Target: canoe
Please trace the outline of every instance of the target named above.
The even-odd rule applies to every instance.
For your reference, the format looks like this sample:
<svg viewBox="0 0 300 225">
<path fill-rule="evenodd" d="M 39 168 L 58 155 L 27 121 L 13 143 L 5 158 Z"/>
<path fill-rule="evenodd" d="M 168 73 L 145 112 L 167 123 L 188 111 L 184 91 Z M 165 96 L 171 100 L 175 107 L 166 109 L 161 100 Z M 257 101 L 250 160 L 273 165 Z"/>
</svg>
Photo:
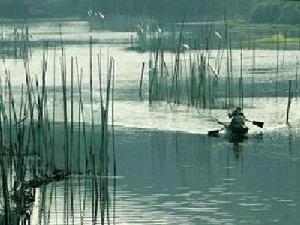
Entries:
<svg viewBox="0 0 300 225">
<path fill-rule="evenodd" d="M 243 125 L 242 125 L 239 127 L 234 127 L 229 123 L 220 122 L 219 120 L 215 119 L 215 120 L 218 124 L 223 125 L 223 128 L 218 130 L 209 131 L 208 134 L 210 136 L 219 136 L 219 132 L 223 130 L 225 130 L 225 135 L 228 137 L 240 138 L 245 139 L 243 138 L 247 137 L 248 132 L 249 128 Z"/>
<path fill-rule="evenodd" d="M 230 134 L 236 135 L 240 135 L 242 136 L 247 134 L 249 129 L 248 127 L 243 127 L 245 126 L 234 128 L 231 126 L 229 125 L 224 128 L 226 128 L 226 132 Z"/>
<path fill-rule="evenodd" d="M 247 127 L 234 128 L 234 130 L 230 125 L 225 127 L 225 135 L 229 142 L 235 143 L 239 143 L 243 142 L 248 139 L 248 132 L 249 128 Z"/>
</svg>

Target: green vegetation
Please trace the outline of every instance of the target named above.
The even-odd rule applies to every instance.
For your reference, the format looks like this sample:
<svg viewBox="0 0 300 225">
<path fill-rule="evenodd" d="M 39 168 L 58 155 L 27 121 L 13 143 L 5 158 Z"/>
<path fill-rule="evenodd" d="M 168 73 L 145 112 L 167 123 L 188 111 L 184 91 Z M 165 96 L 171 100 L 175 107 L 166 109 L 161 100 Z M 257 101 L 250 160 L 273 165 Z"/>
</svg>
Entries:
<svg viewBox="0 0 300 225">
<path fill-rule="evenodd" d="M 287 1 L 289 2 L 281 1 L 261 1 L 261 3 L 254 7 L 253 12 L 252 10 L 251 20 L 255 22 L 264 23 L 271 23 L 292 24 L 299 24 L 300 22 L 300 5 L 299 1 Z"/>
<path fill-rule="evenodd" d="M 253 32 L 255 27 L 251 24 L 241 23 L 229 22 L 225 20 L 223 23 L 209 23 L 202 24 L 207 30 L 202 29 L 204 35 L 197 39 L 193 39 L 191 45 L 193 49 L 198 49 L 192 52 L 187 44 L 187 37 L 191 37 L 190 32 L 184 32 L 185 23 L 182 23 L 180 30 L 171 32 L 162 31 L 162 28 L 152 32 L 150 36 L 146 33 L 142 32 L 143 27 L 138 34 L 139 38 L 138 44 L 142 50 L 150 46 L 151 53 L 148 68 L 149 86 L 148 95 L 150 104 L 157 102 L 165 101 L 170 104 L 183 104 L 200 108 L 224 108 L 228 109 L 237 104 L 243 106 L 243 97 L 273 96 L 277 97 L 286 95 L 285 91 L 287 84 L 286 80 L 280 76 L 284 69 L 284 53 L 282 56 L 281 62 L 279 62 L 280 51 L 289 48 L 296 49 L 300 48 L 300 37 L 289 37 L 285 34 L 278 32 L 278 28 L 285 28 L 288 30 L 294 30 L 294 26 L 281 25 L 273 29 Z M 256 68 L 255 62 L 256 60 L 255 51 L 259 48 L 271 48 L 277 50 L 276 66 L 268 68 Z M 251 59 L 252 65 L 246 69 L 243 68 L 243 48 L 251 49 L 253 52 Z M 253 77 L 267 72 L 276 74 L 275 83 L 263 81 L 256 82 L 258 78 Z M 232 55 L 232 50 L 235 45 L 240 52 L 240 62 L 233 62 Z M 171 66 L 166 64 L 165 57 L 165 50 L 173 50 Z M 145 65 L 143 62 L 140 85 L 140 97 L 142 97 L 141 87 Z M 218 33 L 214 30 L 223 28 L 223 32 Z M 234 69 L 236 63 L 240 66 L 239 70 Z M 241 39 L 245 34 L 248 34 L 248 39 Z M 298 79 L 297 71 L 295 81 L 297 87 Z M 269 26 L 265 24 L 260 26 L 265 28 Z M 221 71 L 222 66 L 226 67 Z M 210 51 L 215 50 L 214 54 Z"/>
<path fill-rule="evenodd" d="M 42 1 L 34 0 L 23 1 L 9 0 L 4 0 L 0 2 L 0 17 L 28 18 L 33 17 L 86 17 L 89 9 L 100 11 L 104 15 L 120 15 L 141 16 L 145 17 L 156 18 L 162 21 L 180 21 L 185 17 L 187 21 L 202 20 L 218 20 L 223 18 L 225 12 L 229 19 L 245 19 L 257 22 L 263 22 L 295 24 L 300 22 L 299 14 L 300 10 L 299 1 L 281 1 L 277 0 L 273 1 L 265 0 L 222 0 L 176 0 L 175 5 L 173 0 L 83 0 L 46 0 Z"/>
<path fill-rule="evenodd" d="M 214 22 L 184 23 L 183 31 L 181 33 L 181 23 L 172 24 L 172 25 L 165 23 L 156 23 L 148 24 L 142 23 L 138 26 L 137 33 L 137 43 L 133 47 L 133 48 L 141 51 L 154 50 L 160 47 L 167 51 L 171 51 L 176 52 L 180 35 L 182 35 L 182 44 L 190 49 L 219 49 L 220 47 L 224 47 L 225 35 L 225 21 L 216 21 Z M 300 31 L 299 26 L 287 24 L 255 23 L 250 23 L 246 21 L 238 20 L 227 20 L 226 22 L 228 39 L 230 39 L 231 48 L 239 49 L 243 45 L 242 47 L 253 48 L 254 43 L 256 48 L 269 49 L 277 49 L 277 42 L 286 49 L 299 49 L 300 47 L 299 37 Z M 274 38 L 277 34 L 281 34 L 280 39 Z"/>
<path fill-rule="evenodd" d="M 282 45 L 289 49 L 296 49 L 300 47 L 300 38 L 298 37 L 288 37 L 281 33 L 280 33 L 266 37 L 249 40 L 246 44 L 253 45 L 255 44 L 257 48 L 269 48 L 274 49 L 278 46 L 276 45 Z"/>
<path fill-rule="evenodd" d="M 41 63 L 42 69 L 40 76 L 30 74 L 30 61 L 23 53 L 23 58 L 26 82 L 19 85 L 20 93 L 11 84 L 11 74 L 4 58 L 3 61 L 4 73 L 0 81 L 0 182 L 1 189 L 0 196 L 0 217 L 4 218 L 3 224 L 27 224 L 32 208 L 32 204 L 35 200 L 35 189 L 44 187 L 51 182 L 68 179 L 69 175 L 86 174 L 93 176 L 93 187 L 92 192 L 95 197 L 92 204 L 93 220 L 97 219 L 97 208 L 101 208 L 103 217 L 109 208 L 108 199 L 108 174 L 111 166 L 115 166 L 114 147 L 109 147 L 110 142 L 114 141 L 110 137 L 111 130 L 108 122 L 113 120 L 112 111 L 115 70 L 115 63 L 113 58 L 109 58 L 106 73 L 103 69 L 102 56 L 98 54 L 98 65 L 97 70 L 99 81 L 95 86 L 92 77 L 94 69 L 92 65 L 93 56 L 92 39 L 90 37 L 89 66 L 86 70 L 90 76 L 90 99 L 84 99 L 82 92 L 84 68 L 79 67 L 80 62 L 74 57 L 69 58 L 71 63 L 67 63 L 68 59 L 61 39 L 60 60 L 56 59 L 56 47 L 54 50 L 53 71 L 52 75 L 54 79 L 51 90 L 46 80 L 49 75 L 48 68 L 48 46 L 44 45 Z M 57 82 L 55 71 L 56 63 L 61 67 L 61 83 Z M 97 123 L 94 117 L 95 101 L 100 103 Z M 84 108 L 86 104 L 90 105 L 91 116 L 87 118 Z M 61 103 L 57 103 L 58 95 L 61 95 Z M 62 121 L 57 119 L 60 115 L 64 115 Z M 69 201 L 74 201 L 72 194 Z M 98 95 L 93 94 L 98 89 Z M 53 98 L 53 104 L 48 100 Z M 66 71 L 70 64 L 70 71 Z M 111 157 L 113 164 L 109 163 Z M 79 92 L 79 96 L 73 93 Z"/>
</svg>

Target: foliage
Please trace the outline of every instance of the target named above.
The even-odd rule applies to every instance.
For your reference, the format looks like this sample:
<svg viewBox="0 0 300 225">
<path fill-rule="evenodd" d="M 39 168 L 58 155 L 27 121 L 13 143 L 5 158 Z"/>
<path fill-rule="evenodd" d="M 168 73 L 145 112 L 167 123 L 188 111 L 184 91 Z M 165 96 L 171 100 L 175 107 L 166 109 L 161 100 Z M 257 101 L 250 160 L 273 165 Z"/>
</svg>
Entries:
<svg viewBox="0 0 300 225">
<path fill-rule="evenodd" d="M 278 2 L 280 1 L 270 2 L 267 1 L 257 5 L 252 11 L 251 20 L 255 22 L 264 23 L 273 23 L 294 24 L 299 24 L 300 22 L 300 2 Z"/>
<path fill-rule="evenodd" d="M 280 33 L 260 38 L 258 38 L 245 42 L 245 45 L 250 45 L 250 46 L 255 44 L 259 49 L 259 47 L 266 48 L 270 48 L 277 49 L 275 48 L 279 45 L 282 46 L 286 46 L 283 48 L 288 49 L 297 49 L 299 46 L 300 42 L 300 38 L 298 37 L 289 37 L 281 33 Z"/>
<path fill-rule="evenodd" d="M 299 1 L 261 0 L 175 0 L 109 0 L 40 0 L 42 1 L 32 0 L 21 1 L 13 0 L 2 0 L 0 3 L 0 17 L 53 17 L 87 16 L 87 11 L 90 9 L 99 11 L 105 15 L 111 14 L 141 16 L 146 16 L 166 21 L 180 21 L 184 18 L 187 20 L 219 20 L 224 18 L 224 13 L 228 19 L 250 19 L 255 22 L 290 23 L 292 24 L 299 23 L 300 17 L 300 5 Z"/>
</svg>

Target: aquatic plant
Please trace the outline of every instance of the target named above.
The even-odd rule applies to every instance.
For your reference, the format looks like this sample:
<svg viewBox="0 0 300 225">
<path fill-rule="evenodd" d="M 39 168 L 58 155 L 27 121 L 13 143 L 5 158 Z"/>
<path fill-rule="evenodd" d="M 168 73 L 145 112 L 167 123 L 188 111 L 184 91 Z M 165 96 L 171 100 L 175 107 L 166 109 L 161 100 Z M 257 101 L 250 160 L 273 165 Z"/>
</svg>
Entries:
<svg viewBox="0 0 300 225">
<path fill-rule="evenodd" d="M 176 52 L 167 54 L 172 58 L 171 63 L 166 61 L 166 51 L 163 41 L 163 35 L 157 36 L 157 44 L 151 52 L 148 65 L 149 69 L 148 74 L 148 98 L 150 104 L 164 101 L 170 104 L 185 104 L 189 106 L 206 109 L 221 108 L 229 109 L 236 105 L 244 106 L 244 98 L 249 96 L 254 99 L 257 96 L 273 96 L 278 97 L 287 94 L 283 91 L 283 87 L 287 87 L 283 73 L 285 70 L 285 51 L 287 47 L 286 42 L 281 42 L 279 33 L 276 37 L 277 41 L 275 68 L 261 68 L 261 65 L 257 66 L 257 51 L 256 41 L 249 41 L 245 46 L 244 42 L 240 39 L 240 55 L 239 59 L 233 59 L 232 38 L 232 34 L 229 30 L 229 25 L 225 16 L 224 21 L 224 33 L 214 32 L 207 30 L 205 41 L 197 44 L 199 46 L 206 46 L 205 48 L 198 50 L 191 49 L 183 51 L 182 47 L 184 39 L 183 25 L 176 44 Z M 266 73 L 268 70 L 276 75 L 274 82 L 258 82 L 258 74 Z M 244 62 L 243 47 L 249 47 L 251 43 L 252 56 L 247 58 L 247 66 L 243 66 Z M 219 38 L 218 49 L 210 49 L 210 43 L 213 38 Z M 143 63 L 139 88 L 139 93 L 140 99 L 142 94 L 144 64 Z M 298 78 L 298 71 L 296 65 L 296 87 Z M 235 68 L 239 63 L 239 70 Z M 247 72 L 247 78 L 243 76 Z M 214 37 L 210 33 L 214 33 Z M 286 38 L 281 39 L 286 41 Z"/>
<path fill-rule="evenodd" d="M 108 219 L 105 215 L 111 204 L 103 202 L 109 201 L 108 181 L 107 179 L 110 168 L 109 159 L 112 154 L 113 162 L 113 174 L 116 174 L 115 148 L 110 154 L 110 132 L 109 120 L 112 110 L 115 67 L 115 62 L 113 58 L 109 58 L 107 70 L 107 84 L 102 83 L 103 76 L 100 62 L 98 66 L 99 74 L 99 90 L 100 102 L 99 115 L 100 121 L 96 125 L 94 117 L 96 92 L 93 82 L 92 57 L 93 41 L 90 37 L 90 65 L 89 69 L 90 79 L 90 102 L 84 102 L 82 95 L 82 79 L 84 72 L 83 68 L 79 69 L 79 63 L 77 58 L 75 59 L 79 99 L 75 98 L 75 91 L 74 57 L 71 57 L 68 65 L 62 38 L 61 43 L 60 69 L 61 85 L 57 84 L 56 63 L 56 46 L 54 50 L 53 71 L 53 88 L 46 83 L 48 74 L 48 46 L 44 45 L 40 76 L 31 76 L 28 58 L 23 57 L 26 83 L 21 85 L 20 94 L 14 92 L 10 81 L 11 74 L 3 59 L 3 64 L 5 68 L 5 77 L 4 84 L 0 78 L 0 140 L 1 144 L 0 163 L 2 192 L 0 198 L 4 200 L 3 211 L 5 220 L 4 224 L 17 224 L 30 217 L 31 204 L 35 199 L 34 188 L 41 187 L 52 182 L 66 179 L 71 175 L 85 173 L 92 173 L 94 178 L 93 189 L 94 197 L 92 202 L 94 219 L 96 224 L 99 209 L 102 217 Z M 74 219 L 74 209 L 73 189 L 66 180 L 66 190 L 70 190 L 70 198 L 71 214 Z M 91 110 L 91 115 L 89 122 L 85 116 L 86 110 L 83 106 L 88 103 Z M 63 115 L 63 129 L 60 129 L 60 125 L 57 120 L 61 111 Z M 75 112 L 76 104 L 78 104 L 78 123 L 75 122 Z M 87 121 L 90 125 L 91 131 L 87 132 Z M 58 96 L 63 104 L 56 104 Z M 52 104 L 48 104 L 50 95 L 52 99 Z M 70 205 L 66 201 L 66 211 Z M 74 129 L 77 123 L 79 130 Z M 66 70 L 69 64 L 70 71 Z M 81 158 L 86 159 L 82 163 Z M 83 200 L 83 206 L 87 203 Z M 85 169 L 81 168 L 85 164 Z"/>
</svg>

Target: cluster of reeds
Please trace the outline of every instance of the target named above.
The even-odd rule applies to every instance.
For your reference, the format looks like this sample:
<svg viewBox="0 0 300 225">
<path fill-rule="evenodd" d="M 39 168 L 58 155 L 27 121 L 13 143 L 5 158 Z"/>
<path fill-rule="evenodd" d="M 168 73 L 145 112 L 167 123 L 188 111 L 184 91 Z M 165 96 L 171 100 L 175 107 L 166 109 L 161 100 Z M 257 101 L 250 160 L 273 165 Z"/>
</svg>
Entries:
<svg viewBox="0 0 300 225">
<path fill-rule="evenodd" d="M 183 25 L 178 40 L 176 53 L 174 55 L 171 67 L 168 67 L 165 61 L 165 51 L 163 46 L 160 42 L 156 50 L 151 55 L 149 62 L 149 102 L 164 101 L 176 104 L 186 104 L 189 106 L 195 106 L 201 108 L 232 107 L 234 103 L 233 85 L 232 52 L 230 38 L 228 34 L 226 21 L 225 23 L 224 41 L 220 37 L 219 46 L 214 61 L 211 60 L 210 39 L 210 35 L 205 39 L 205 43 L 202 44 L 206 46 L 203 50 L 197 51 L 183 50 Z M 242 103 L 243 93 L 243 75 L 242 70 L 237 82 L 239 86 L 238 93 L 240 101 Z M 226 62 L 226 75 L 221 78 L 219 76 L 220 71 L 223 60 Z"/>
<path fill-rule="evenodd" d="M 297 26 L 284 26 L 272 27 L 268 25 L 259 25 L 248 23 L 243 23 L 228 20 L 226 23 L 228 35 L 233 49 L 239 49 L 241 41 L 245 49 L 246 48 L 251 49 L 255 44 L 258 49 L 265 49 L 276 50 L 278 46 L 278 42 L 284 49 L 289 50 L 299 49 L 300 45 L 299 30 Z M 156 23 L 148 24 L 144 22 L 139 25 L 137 30 L 136 49 L 144 51 L 152 51 L 156 49 L 160 42 L 166 51 L 176 52 L 177 47 L 180 34 L 180 23 Z M 219 45 L 219 41 L 218 38 L 214 38 L 217 30 L 217 37 L 225 31 L 224 23 L 221 21 L 207 21 L 205 22 L 201 22 L 185 23 L 185 26 L 183 38 L 183 43 L 191 49 L 205 49 L 207 46 L 207 42 L 209 42 L 209 49 L 217 49 Z"/>
<path fill-rule="evenodd" d="M 163 45 L 165 50 L 174 50 L 174 47 L 176 47 L 176 43 L 178 43 L 179 34 L 176 30 L 176 26 L 175 25 L 169 28 L 170 27 L 160 27 L 160 25 L 150 24 L 148 24 L 143 21 L 137 26 L 137 39 L 136 48 L 139 50 L 143 51 L 150 50 L 154 50 L 158 48 L 158 45 Z"/>
<path fill-rule="evenodd" d="M 154 51 L 158 48 L 162 48 L 166 51 L 176 52 L 178 45 L 179 39 L 181 39 L 182 46 L 180 47 L 183 49 L 204 49 L 208 43 L 204 43 L 209 40 L 209 45 L 211 45 L 214 40 L 207 36 L 212 35 L 212 30 L 215 24 L 209 24 L 201 26 L 199 30 L 195 31 L 190 31 L 186 29 L 182 30 L 182 24 L 162 24 L 154 23 L 150 24 L 142 21 L 137 27 L 137 33 L 136 46 L 132 48 L 142 51 Z M 205 44 L 205 45 L 198 44 L 200 43 Z"/>
<path fill-rule="evenodd" d="M 31 35 L 29 32 L 29 26 L 27 25 L 25 26 L 20 27 L 22 28 L 14 28 L 13 32 L 9 34 L 2 34 L 2 38 L 0 40 L 0 48 L 1 46 L 0 54 L 4 55 L 5 56 L 12 56 L 15 58 L 26 58 L 30 57 L 31 53 L 30 43 Z"/>
<path fill-rule="evenodd" d="M 239 60 L 233 61 L 232 39 L 227 20 L 224 18 L 224 32 L 220 34 L 207 29 L 207 37 L 203 39 L 205 43 L 198 43 L 199 46 L 206 46 L 200 50 L 184 49 L 184 34 L 183 30 L 184 24 L 179 35 L 176 52 L 172 54 L 172 59 L 170 64 L 166 59 L 165 48 L 162 37 L 157 36 L 157 45 L 150 55 L 149 64 L 149 103 L 164 101 L 175 104 L 185 104 L 189 106 L 195 106 L 199 108 L 231 108 L 237 105 L 244 106 L 244 97 L 273 97 L 286 96 L 287 84 L 286 79 L 281 73 L 285 68 L 285 56 L 286 44 L 283 44 L 281 51 L 281 42 L 277 40 L 276 67 L 265 68 L 257 67 L 256 62 L 256 42 L 253 40 L 251 49 L 246 49 L 253 52 L 251 59 L 251 66 L 245 69 L 244 64 L 243 48 L 244 42 L 240 40 L 240 55 Z M 269 83 L 257 82 L 255 75 L 264 74 L 267 72 L 276 74 L 273 84 Z M 142 82 L 144 75 L 145 65 L 143 62 L 140 84 L 140 88 L 139 95 L 142 96 Z M 211 49 L 211 39 L 216 38 L 219 40 L 217 49 Z M 296 69 L 295 84 L 296 82 L 295 90 L 298 90 L 298 63 Z M 247 78 L 244 78 L 244 72 L 248 73 Z M 214 36 L 210 35 L 214 32 Z"/>
<path fill-rule="evenodd" d="M 3 59 L 3 64 L 5 68 L 4 80 L 0 76 L 0 160 L 2 193 L 0 198 L 3 202 L 2 206 L 3 210 L 4 224 L 18 224 L 27 213 L 29 203 L 28 198 L 34 199 L 33 189 L 53 181 L 63 179 L 72 174 L 90 174 L 93 178 L 93 210 L 96 221 L 98 209 L 101 209 L 101 217 L 105 218 L 104 215 L 109 204 L 101 205 L 108 196 L 108 185 L 109 161 L 112 153 L 113 163 L 113 172 L 116 174 L 114 145 L 109 146 L 111 133 L 108 121 L 113 121 L 112 113 L 113 109 L 113 97 L 115 69 L 115 63 L 113 58 L 109 58 L 106 73 L 102 71 L 101 50 L 98 54 L 98 66 L 97 71 L 99 82 L 95 85 L 92 78 L 95 73 L 93 69 L 92 38 L 90 38 L 90 61 L 89 72 L 90 80 L 89 85 L 90 93 L 88 102 L 84 101 L 82 90 L 82 79 L 84 75 L 84 69 L 79 67 L 78 59 L 73 57 L 67 59 L 62 41 L 59 63 L 61 71 L 61 85 L 57 80 L 56 68 L 57 61 L 57 52 L 54 48 L 54 62 L 53 87 L 47 83 L 49 54 L 47 45 L 45 46 L 41 64 L 41 76 L 31 76 L 28 59 L 24 58 L 24 66 L 26 83 L 21 85 L 21 91 L 15 92 L 16 88 L 11 86 L 10 73 Z M 100 103 L 99 113 L 100 121 L 95 122 L 94 112 L 98 109 L 94 106 L 96 101 Z M 86 118 L 86 110 L 83 105 L 90 104 L 90 118 Z M 63 132 L 57 119 L 63 112 Z M 78 112 L 78 122 L 75 122 L 75 112 Z M 95 94 L 95 90 L 99 90 L 99 100 Z M 103 78 L 105 74 L 107 83 L 103 83 Z M 62 100 L 62 104 L 58 103 L 58 98 Z M 108 149 L 114 149 L 111 154 Z M 71 202 L 73 197 L 71 192 Z"/>
</svg>

